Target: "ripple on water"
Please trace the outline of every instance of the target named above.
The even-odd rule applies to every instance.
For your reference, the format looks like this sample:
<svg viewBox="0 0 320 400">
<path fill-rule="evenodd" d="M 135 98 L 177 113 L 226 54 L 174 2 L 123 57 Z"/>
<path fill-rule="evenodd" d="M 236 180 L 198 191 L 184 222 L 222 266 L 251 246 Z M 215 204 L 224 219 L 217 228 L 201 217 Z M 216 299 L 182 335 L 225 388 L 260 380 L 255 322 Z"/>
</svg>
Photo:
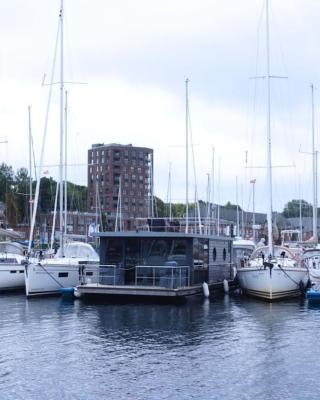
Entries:
<svg viewBox="0 0 320 400">
<path fill-rule="evenodd" d="M 91 400 L 99 398 L 118 399 L 233 399 L 315 399 L 319 386 L 320 366 L 318 362 L 317 344 L 320 338 L 320 309 L 309 307 L 307 303 L 298 300 L 272 304 L 241 298 L 228 298 L 208 302 L 190 301 L 183 305 L 121 304 L 87 304 L 80 301 L 65 302 L 59 298 L 25 300 L 23 295 L 0 296 L 0 378 L 0 391 L 6 394 L 6 399 L 40 399 L 45 394 L 46 399 L 80 399 Z"/>
</svg>

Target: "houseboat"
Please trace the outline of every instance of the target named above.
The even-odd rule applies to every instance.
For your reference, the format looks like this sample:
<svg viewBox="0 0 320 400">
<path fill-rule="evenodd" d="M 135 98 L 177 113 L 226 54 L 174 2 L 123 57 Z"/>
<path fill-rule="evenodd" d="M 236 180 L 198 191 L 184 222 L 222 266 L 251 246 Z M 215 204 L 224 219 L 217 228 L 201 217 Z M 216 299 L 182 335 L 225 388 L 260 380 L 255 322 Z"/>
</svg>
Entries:
<svg viewBox="0 0 320 400">
<path fill-rule="evenodd" d="M 82 296 L 90 295 L 107 296 L 146 296 L 167 298 L 192 296 L 203 293 L 203 284 L 206 283 L 206 292 L 223 288 L 223 282 L 232 280 L 233 276 L 232 251 L 232 238 L 205 235 L 193 233 L 144 231 L 126 232 L 105 232 L 97 234 L 100 239 L 100 265 L 99 276 L 95 283 L 85 283 L 77 287 L 77 295 Z"/>
</svg>

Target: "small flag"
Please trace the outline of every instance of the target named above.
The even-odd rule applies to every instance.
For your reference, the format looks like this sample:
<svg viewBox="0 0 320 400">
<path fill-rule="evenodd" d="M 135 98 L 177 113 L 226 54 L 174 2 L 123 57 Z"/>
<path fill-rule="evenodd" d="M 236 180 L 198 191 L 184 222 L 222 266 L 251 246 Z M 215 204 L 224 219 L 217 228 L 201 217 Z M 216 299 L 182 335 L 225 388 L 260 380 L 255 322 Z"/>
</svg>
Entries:
<svg viewBox="0 0 320 400">
<path fill-rule="evenodd" d="M 256 179 L 252 179 L 254 180 L 250 180 L 250 183 L 255 184 L 256 183 Z"/>
<path fill-rule="evenodd" d="M 49 174 L 49 170 L 45 170 L 47 171 L 43 171 L 44 176 L 45 175 L 48 175 Z"/>
</svg>

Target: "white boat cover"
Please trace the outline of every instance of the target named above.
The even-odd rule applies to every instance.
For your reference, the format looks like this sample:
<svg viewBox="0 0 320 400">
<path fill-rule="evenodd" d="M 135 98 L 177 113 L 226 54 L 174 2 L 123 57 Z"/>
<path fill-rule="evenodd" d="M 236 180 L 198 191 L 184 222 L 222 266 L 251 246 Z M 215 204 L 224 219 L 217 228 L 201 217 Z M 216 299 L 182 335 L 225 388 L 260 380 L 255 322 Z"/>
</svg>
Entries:
<svg viewBox="0 0 320 400">
<path fill-rule="evenodd" d="M 64 248 L 64 257 L 67 258 L 77 258 L 94 261 L 99 261 L 99 256 L 90 244 L 81 242 L 70 242 L 72 243 L 67 243 Z M 62 257 L 62 253 L 61 248 L 59 248 L 55 256 L 55 258 L 60 258 Z"/>
</svg>

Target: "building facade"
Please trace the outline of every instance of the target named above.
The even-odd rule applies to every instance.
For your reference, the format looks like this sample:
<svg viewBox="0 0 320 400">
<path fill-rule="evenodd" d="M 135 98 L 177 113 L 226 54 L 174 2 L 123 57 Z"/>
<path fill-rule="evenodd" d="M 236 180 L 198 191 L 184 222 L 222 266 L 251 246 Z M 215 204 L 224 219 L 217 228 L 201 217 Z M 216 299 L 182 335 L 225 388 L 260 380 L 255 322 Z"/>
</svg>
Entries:
<svg viewBox="0 0 320 400">
<path fill-rule="evenodd" d="M 88 151 L 88 211 L 104 216 L 104 230 L 113 230 L 116 224 L 120 229 L 134 229 L 134 218 L 146 218 L 152 214 L 153 171 L 153 149 L 141 147 L 136 147 L 131 144 L 126 145 L 116 144 L 105 144 L 94 144 Z"/>
</svg>

